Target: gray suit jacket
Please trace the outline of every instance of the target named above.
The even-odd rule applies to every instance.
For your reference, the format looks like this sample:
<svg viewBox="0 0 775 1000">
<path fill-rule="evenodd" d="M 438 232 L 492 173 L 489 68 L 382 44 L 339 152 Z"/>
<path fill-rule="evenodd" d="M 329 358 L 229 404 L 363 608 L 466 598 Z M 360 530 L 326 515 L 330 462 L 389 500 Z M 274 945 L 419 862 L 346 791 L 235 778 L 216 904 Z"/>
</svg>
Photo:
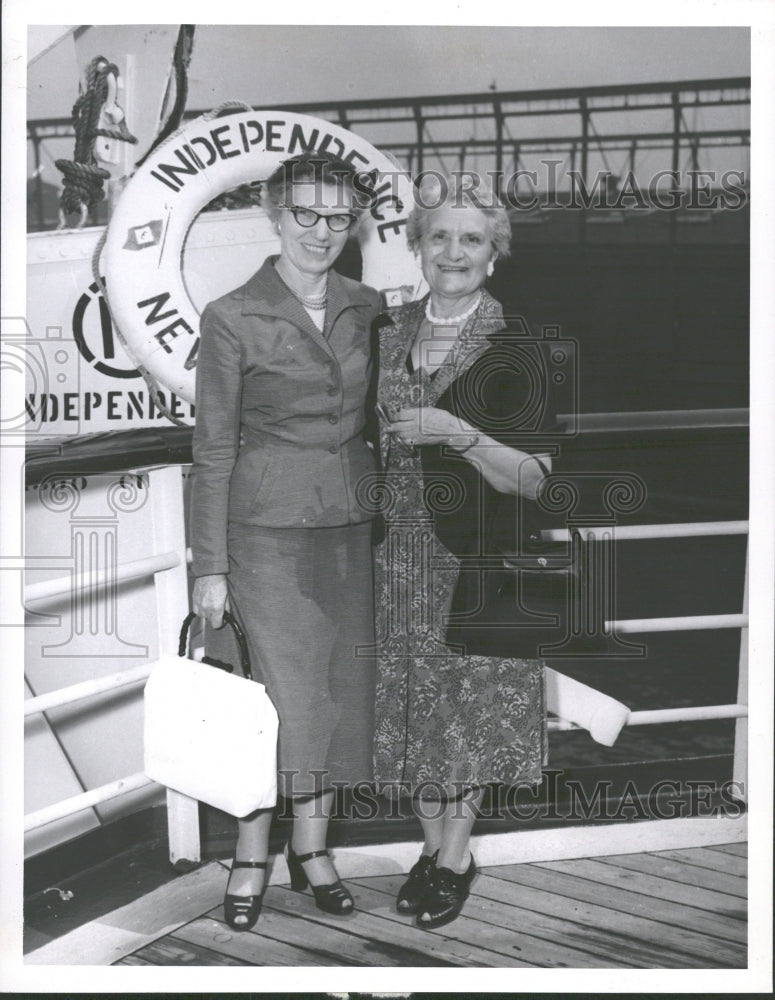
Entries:
<svg viewBox="0 0 775 1000">
<path fill-rule="evenodd" d="M 330 272 L 325 329 L 319 332 L 301 304 L 292 296 L 275 271 L 273 257 L 245 284 L 208 305 L 201 316 L 201 340 L 197 362 L 196 421 L 194 436 L 194 475 L 191 503 L 191 537 L 194 576 L 228 572 L 227 527 L 229 522 L 276 527 L 320 527 L 362 522 L 374 516 L 359 507 L 354 493 L 358 479 L 375 468 L 372 453 L 364 439 L 366 397 L 372 374 L 369 327 L 380 310 L 380 296 L 372 288 Z"/>
</svg>

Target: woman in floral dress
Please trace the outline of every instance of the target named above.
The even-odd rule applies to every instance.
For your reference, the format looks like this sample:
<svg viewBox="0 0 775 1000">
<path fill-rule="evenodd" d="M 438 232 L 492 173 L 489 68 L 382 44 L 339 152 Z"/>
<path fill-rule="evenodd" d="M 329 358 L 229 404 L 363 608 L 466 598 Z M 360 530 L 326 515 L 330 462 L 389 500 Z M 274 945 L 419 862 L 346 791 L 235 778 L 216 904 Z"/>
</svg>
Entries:
<svg viewBox="0 0 775 1000">
<path fill-rule="evenodd" d="M 378 667 L 374 772 L 385 792 L 410 793 L 425 836 L 423 851 L 398 895 L 398 912 L 415 915 L 418 926 L 430 928 L 449 922 L 459 914 L 477 870 L 468 843 L 485 784 L 539 783 L 547 749 L 542 661 L 471 653 L 446 643 L 446 622 L 460 578 L 461 561 L 482 554 L 486 523 L 502 500 L 514 507 L 517 494 L 533 498 L 549 466 L 525 450 L 529 438 L 515 446 L 514 424 L 524 401 L 524 379 L 510 356 L 501 306 L 482 288 L 496 258 L 508 252 L 510 228 L 505 209 L 484 180 L 466 193 L 449 177 L 433 193 L 423 189 L 408 224 L 408 244 L 420 257 L 430 295 L 391 311 L 380 329 L 379 405 L 384 515 L 387 529 L 377 557 L 377 621 Z"/>
</svg>

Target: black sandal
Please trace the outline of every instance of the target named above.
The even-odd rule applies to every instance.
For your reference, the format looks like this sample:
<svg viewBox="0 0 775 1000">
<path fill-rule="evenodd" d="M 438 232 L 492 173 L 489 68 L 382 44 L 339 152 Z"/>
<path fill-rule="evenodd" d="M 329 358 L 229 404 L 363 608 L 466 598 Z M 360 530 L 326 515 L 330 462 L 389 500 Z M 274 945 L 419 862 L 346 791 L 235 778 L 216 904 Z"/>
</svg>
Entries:
<svg viewBox="0 0 775 1000">
<path fill-rule="evenodd" d="M 253 895 L 243 896 L 227 893 L 224 898 L 224 913 L 227 924 L 236 931 L 246 931 L 251 929 L 255 924 L 259 916 L 266 884 L 265 879 L 261 892 Z M 267 869 L 267 862 L 241 861 L 235 859 L 232 864 L 232 871 L 237 868 Z M 243 921 L 238 923 L 236 918 L 247 918 Z"/>
<path fill-rule="evenodd" d="M 407 879 L 399 890 L 396 901 L 396 908 L 398 912 L 407 915 L 414 915 L 419 912 L 423 901 L 431 886 L 439 851 L 437 850 L 432 856 L 421 854 L 419 859 L 410 870 Z"/>
<path fill-rule="evenodd" d="M 436 868 L 431 887 L 422 902 L 416 921 L 418 927 L 429 929 L 444 925 L 454 920 L 460 913 L 464 903 L 468 896 L 472 882 L 478 872 L 472 855 L 468 869 L 462 875 L 444 867 Z"/>
<path fill-rule="evenodd" d="M 287 862 L 290 875 L 292 890 L 299 892 L 303 891 L 309 886 L 312 890 L 316 903 L 317 908 L 334 915 L 344 915 L 352 912 L 354 908 L 354 901 L 350 893 L 343 885 L 339 879 L 335 882 L 328 885 L 317 886 L 310 883 L 308 878 L 302 867 L 304 863 L 316 857 L 328 856 L 329 852 L 325 849 L 311 852 L 300 856 L 295 854 L 289 842 L 287 846 Z"/>
</svg>

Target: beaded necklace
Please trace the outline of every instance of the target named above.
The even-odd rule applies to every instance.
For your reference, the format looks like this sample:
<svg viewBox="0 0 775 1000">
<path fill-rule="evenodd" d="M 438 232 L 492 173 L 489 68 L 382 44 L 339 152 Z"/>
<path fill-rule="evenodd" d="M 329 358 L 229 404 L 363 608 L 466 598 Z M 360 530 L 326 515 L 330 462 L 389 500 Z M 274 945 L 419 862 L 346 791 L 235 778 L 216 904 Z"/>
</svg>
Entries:
<svg viewBox="0 0 775 1000">
<path fill-rule="evenodd" d="M 297 300 L 306 308 L 315 311 L 321 311 L 326 308 L 327 300 L 328 284 L 321 294 L 314 296 L 304 296 L 294 289 L 283 277 L 279 270 L 275 268 L 276 272 L 285 286 Z"/>
<path fill-rule="evenodd" d="M 445 317 L 438 317 L 433 314 L 431 310 L 431 300 L 429 296 L 426 306 L 425 315 L 429 322 L 435 325 L 447 325 L 445 326 L 459 325 L 471 315 L 478 307 L 481 300 L 481 291 L 470 307 L 462 313 L 458 315 Z"/>
</svg>

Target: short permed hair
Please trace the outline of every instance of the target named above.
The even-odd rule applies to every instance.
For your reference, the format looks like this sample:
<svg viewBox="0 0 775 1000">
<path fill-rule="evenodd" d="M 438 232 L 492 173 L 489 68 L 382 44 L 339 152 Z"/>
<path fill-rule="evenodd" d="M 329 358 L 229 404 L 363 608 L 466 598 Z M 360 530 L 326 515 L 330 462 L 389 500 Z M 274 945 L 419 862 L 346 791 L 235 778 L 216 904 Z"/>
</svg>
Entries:
<svg viewBox="0 0 775 1000">
<path fill-rule="evenodd" d="M 509 256 L 511 237 L 511 226 L 506 209 L 494 190 L 489 177 L 468 171 L 448 175 L 432 172 L 426 175 L 415 191 L 415 206 L 408 218 L 406 232 L 409 248 L 415 253 L 419 252 L 421 241 L 432 218 L 434 210 L 446 204 L 463 206 L 468 205 L 478 208 L 487 218 L 494 259 Z"/>
<path fill-rule="evenodd" d="M 272 222 L 276 222 L 280 214 L 281 207 L 291 201 L 292 185 L 302 183 L 327 184 L 339 189 L 346 199 L 347 209 L 356 215 L 360 214 L 361 207 L 353 196 L 355 189 L 355 180 L 357 173 L 353 165 L 329 153 L 310 150 L 296 157 L 283 161 L 280 165 L 262 185 L 261 204 Z"/>
</svg>

